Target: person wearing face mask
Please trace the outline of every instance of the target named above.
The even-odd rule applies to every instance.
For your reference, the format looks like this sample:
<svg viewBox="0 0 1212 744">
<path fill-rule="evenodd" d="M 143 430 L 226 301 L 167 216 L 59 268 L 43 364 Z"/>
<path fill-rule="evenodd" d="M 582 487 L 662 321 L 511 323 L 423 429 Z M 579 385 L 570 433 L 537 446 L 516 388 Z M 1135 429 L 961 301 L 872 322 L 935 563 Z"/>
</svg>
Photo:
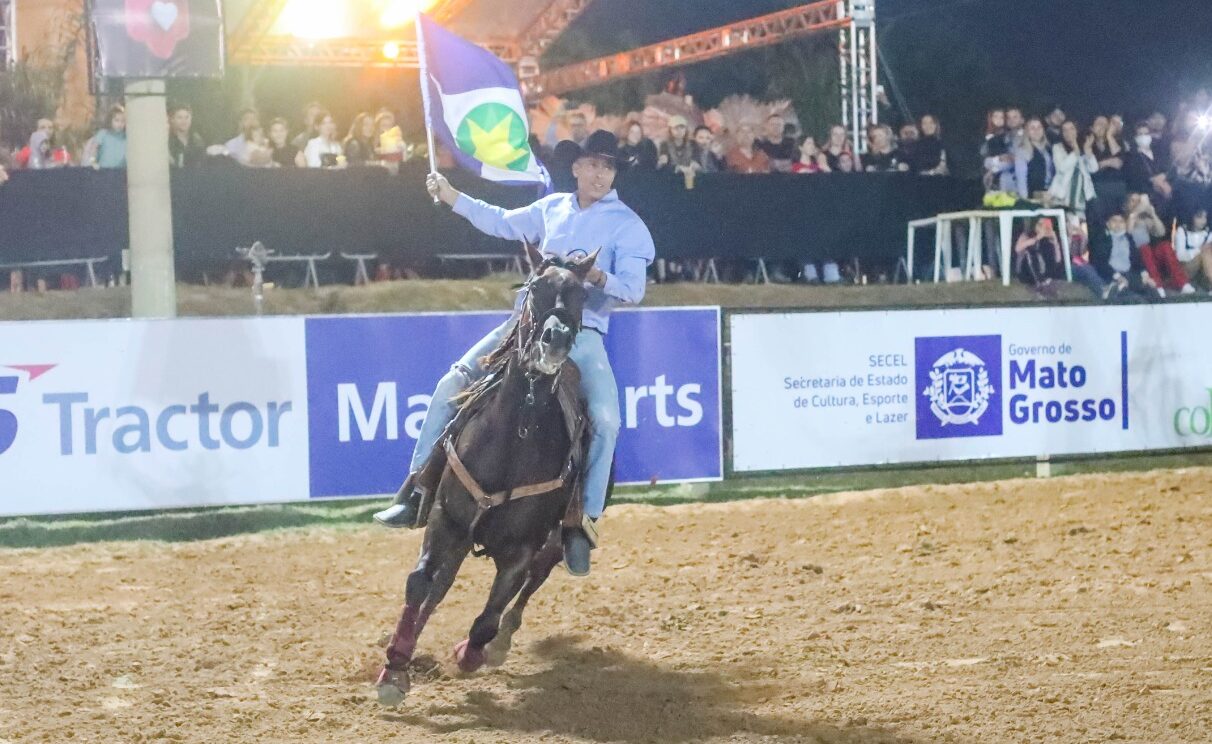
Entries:
<svg viewBox="0 0 1212 744">
<path fill-rule="evenodd" d="M 1185 225 L 1179 226 L 1175 233 L 1173 248 L 1177 259 L 1192 279 L 1197 279 L 1202 275 L 1205 285 L 1212 289 L 1212 231 L 1209 227 L 1207 209 L 1198 209 L 1193 214 L 1189 222 Z"/>
<path fill-rule="evenodd" d="M 1128 156 L 1125 168 L 1125 179 L 1130 193 L 1151 193 L 1156 190 L 1158 179 L 1165 179 L 1165 170 L 1161 165 L 1154 151 L 1154 137 L 1147 123 L 1142 122 L 1136 127 L 1133 142 L 1133 147 Z"/>
<path fill-rule="evenodd" d="M 564 529 L 565 565 L 571 574 L 584 577 L 590 571 L 590 551 L 596 543 L 594 522 L 604 510 L 614 450 L 621 423 L 617 386 L 604 345 L 612 312 L 617 306 L 638 304 L 646 293 L 648 267 L 656 257 L 653 239 L 643 220 L 621 201 L 613 187 L 618 171 L 618 140 L 614 134 L 600 129 L 589 136 L 572 164 L 576 192 L 552 194 L 526 207 L 508 211 L 461 194 L 439 173 L 427 177 L 428 191 L 485 234 L 538 246 L 544 254 L 573 259 L 596 247 L 599 251 L 596 262 L 586 277 L 589 292 L 582 319 L 583 328 L 576 338 L 570 357 L 581 370 L 582 391 L 588 404 L 591 438 L 583 496 L 586 521 L 583 530 Z M 416 445 L 409 475 L 392 506 L 374 516 L 377 521 L 391 527 L 417 527 L 422 502 L 427 495 L 418 478 L 437 442 L 458 409 L 451 401 L 486 373 L 480 360 L 499 345 L 512 328 L 509 320 L 474 346 L 439 383 Z"/>
</svg>

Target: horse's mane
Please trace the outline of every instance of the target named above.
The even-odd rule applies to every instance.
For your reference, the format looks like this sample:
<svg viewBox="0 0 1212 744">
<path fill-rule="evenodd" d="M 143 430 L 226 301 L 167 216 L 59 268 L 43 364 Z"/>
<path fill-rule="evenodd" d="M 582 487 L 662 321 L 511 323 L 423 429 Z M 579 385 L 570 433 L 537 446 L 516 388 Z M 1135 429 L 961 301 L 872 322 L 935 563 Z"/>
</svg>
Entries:
<svg viewBox="0 0 1212 744">
<path fill-rule="evenodd" d="M 485 373 L 482 378 L 474 383 L 452 400 L 461 408 L 480 398 L 495 386 L 496 381 L 502 378 L 511 361 L 516 358 L 514 352 L 520 345 L 519 337 L 522 332 L 522 314 L 519 314 L 509 332 L 496 348 L 480 359 Z M 539 266 L 535 267 L 523 290 L 529 293 L 529 285 L 544 273 L 549 267 L 568 268 L 568 263 L 559 256 L 547 256 Z"/>
<path fill-rule="evenodd" d="M 480 359 L 485 375 L 452 399 L 461 408 L 485 394 L 500 379 L 511 362 L 515 358 L 514 351 L 517 347 L 521 330 L 521 317 L 519 316 L 506 336 L 496 348 Z"/>
</svg>

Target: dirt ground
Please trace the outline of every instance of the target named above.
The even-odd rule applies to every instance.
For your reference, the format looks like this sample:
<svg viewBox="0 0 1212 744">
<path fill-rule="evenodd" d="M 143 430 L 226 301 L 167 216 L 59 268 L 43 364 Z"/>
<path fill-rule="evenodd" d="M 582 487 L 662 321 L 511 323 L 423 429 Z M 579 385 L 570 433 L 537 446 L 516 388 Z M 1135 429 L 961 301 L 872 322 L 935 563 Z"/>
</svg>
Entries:
<svg viewBox="0 0 1212 744">
<path fill-rule="evenodd" d="M 296 530 L 185 544 L 117 543 L 0 553 L 0 742 L 198 742 L 854 742 L 1209 742 L 1212 732 L 1212 468 L 903 489 L 790 501 L 773 500 L 663 508 L 626 505 L 609 513 L 593 576 L 577 583 L 560 572 L 537 599 L 506 666 L 463 679 L 445 662 L 452 645 L 463 637 L 486 595 L 490 566 L 473 560 L 422 639 L 411 697 L 396 713 L 379 709 L 370 686 L 420 537 L 371 528 Z"/>
</svg>

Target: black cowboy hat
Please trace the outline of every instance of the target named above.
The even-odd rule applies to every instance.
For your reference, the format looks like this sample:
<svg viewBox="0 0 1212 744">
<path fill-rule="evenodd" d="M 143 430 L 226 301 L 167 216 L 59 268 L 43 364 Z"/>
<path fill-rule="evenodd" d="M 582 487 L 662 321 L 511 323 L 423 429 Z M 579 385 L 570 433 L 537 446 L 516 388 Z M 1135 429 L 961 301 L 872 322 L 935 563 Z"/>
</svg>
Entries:
<svg viewBox="0 0 1212 744">
<path fill-rule="evenodd" d="M 577 159 L 584 157 L 597 157 L 608 161 L 611 165 L 618 166 L 619 141 L 616 135 L 609 131 L 600 129 L 590 134 Z"/>
</svg>

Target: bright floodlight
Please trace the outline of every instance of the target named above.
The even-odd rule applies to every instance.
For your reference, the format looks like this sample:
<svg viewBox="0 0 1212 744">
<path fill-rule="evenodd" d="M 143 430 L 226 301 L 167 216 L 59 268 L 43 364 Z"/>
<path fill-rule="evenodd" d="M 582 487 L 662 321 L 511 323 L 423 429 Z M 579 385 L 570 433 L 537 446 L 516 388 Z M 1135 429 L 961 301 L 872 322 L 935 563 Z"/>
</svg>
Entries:
<svg viewBox="0 0 1212 744">
<path fill-rule="evenodd" d="M 380 24 L 387 29 L 392 29 L 407 25 L 414 21 L 416 13 L 427 11 L 436 4 L 436 0 L 385 0 L 385 4 L 380 16 Z"/>
<path fill-rule="evenodd" d="M 335 38 L 345 36 L 349 33 L 347 3 L 331 0 L 290 0 L 280 16 L 279 25 L 287 34 L 306 39 Z"/>
</svg>

